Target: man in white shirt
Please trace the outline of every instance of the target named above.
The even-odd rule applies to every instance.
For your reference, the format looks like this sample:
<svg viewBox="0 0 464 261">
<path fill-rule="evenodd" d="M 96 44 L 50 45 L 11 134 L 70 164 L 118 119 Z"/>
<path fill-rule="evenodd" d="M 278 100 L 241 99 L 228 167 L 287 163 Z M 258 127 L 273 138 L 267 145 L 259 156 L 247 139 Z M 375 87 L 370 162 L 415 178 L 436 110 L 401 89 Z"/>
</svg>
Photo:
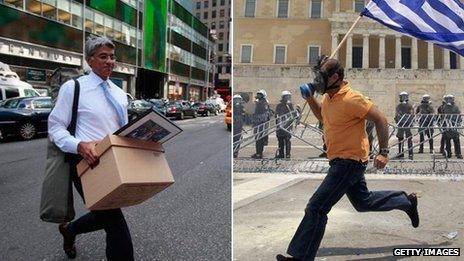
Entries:
<svg viewBox="0 0 464 261">
<path fill-rule="evenodd" d="M 95 145 L 107 135 L 114 132 L 127 123 L 128 119 L 127 112 L 127 103 L 126 93 L 109 80 L 115 63 L 115 46 L 109 39 L 102 37 L 93 37 L 86 40 L 85 53 L 86 61 L 92 69 L 91 73 L 77 79 L 80 85 L 80 91 L 75 136 L 71 135 L 67 129 L 71 121 L 73 99 L 74 93 L 74 81 L 68 81 L 61 86 L 56 104 L 48 119 L 48 130 L 51 141 L 57 145 L 62 151 L 73 155 L 71 162 L 71 176 L 76 189 L 83 199 L 82 187 L 75 166 L 81 159 L 85 159 L 91 167 L 98 164 L 98 156 L 95 150 Z M 59 229 L 64 239 L 63 247 L 68 257 L 72 258 L 76 257 L 75 237 L 79 234 L 105 229 L 106 235 L 106 255 L 108 260 L 133 260 L 133 248 L 130 233 L 121 209 L 112 209 L 100 211 L 92 211 L 72 222 L 60 224 Z"/>
</svg>

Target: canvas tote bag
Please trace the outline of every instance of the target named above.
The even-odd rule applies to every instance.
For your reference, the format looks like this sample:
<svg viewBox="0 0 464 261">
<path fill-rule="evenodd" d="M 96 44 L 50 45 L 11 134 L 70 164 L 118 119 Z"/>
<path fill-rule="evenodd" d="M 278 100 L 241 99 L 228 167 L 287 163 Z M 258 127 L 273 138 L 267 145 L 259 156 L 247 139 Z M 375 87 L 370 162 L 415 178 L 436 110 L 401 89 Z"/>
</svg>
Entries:
<svg viewBox="0 0 464 261">
<path fill-rule="evenodd" d="M 72 182 L 70 174 L 70 156 L 60 150 L 54 143 L 48 139 L 47 150 L 47 156 L 45 174 L 44 180 L 42 185 L 42 189 L 40 209 L 40 217 L 44 222 L 62 223 L 71 221 L 75 217 L 75 213 L 73 205 Z M 79 98 L 80 87 L 79 82 L 75 79 L 75 86 L 72 110 L 72 116 L 70 125 L 67 127 L 70 134 L 74 136 L 76 129 L 77 113 Z"/>
</svg>

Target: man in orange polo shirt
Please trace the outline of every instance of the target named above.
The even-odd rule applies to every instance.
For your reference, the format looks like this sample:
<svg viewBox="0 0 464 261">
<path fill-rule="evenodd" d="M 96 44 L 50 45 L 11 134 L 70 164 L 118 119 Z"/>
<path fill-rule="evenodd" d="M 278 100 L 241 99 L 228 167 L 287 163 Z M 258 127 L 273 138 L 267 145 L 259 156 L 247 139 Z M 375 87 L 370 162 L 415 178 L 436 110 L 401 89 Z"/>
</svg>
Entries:
<svg viewBox="0 0 464 261">
<path fill-rule="evenodd" d="M 303 98 L 307 101 L 316 117 L 324 123 L 324 135 L 330 167 L 326 176 L 309 201 L 305 210 L 305 215 L 289 245 L 287 252 L 293 257 L 277 256 L 277 260 L 314 260 L 321 241 L 323 237 L 327 221 L 327 215 L 333 206 L 346 194 L 356 210 L 361 212 L 372 211 L 388 211 L 396 209 L 404 211 L 410 217 L 413 227 L 417 227 L 419 223 L 419 217 L 417 209 L 417 198 L 415 194 L 407 194 L 403 191 L 368 191 L 364 175 L 369 157 L 369 143 L 365 129 L 367 120 L 374 121 L 379 142 L 380 152 L 374 159 L 374 166 L 380 169 L 384 168 L 388 161 L 388 124 L 386 118 L 373 104 L 360 93 L 352 89 L 347 81 L 344 81 L 344 69 L 336 59 L 323 58 L 314 69 L 316 76 L 314 83 L 302 85 L 300 88 Z M 313 96 L 315 92 L 323 94 L 322 103 L 318 102 Z"/>
</svg>

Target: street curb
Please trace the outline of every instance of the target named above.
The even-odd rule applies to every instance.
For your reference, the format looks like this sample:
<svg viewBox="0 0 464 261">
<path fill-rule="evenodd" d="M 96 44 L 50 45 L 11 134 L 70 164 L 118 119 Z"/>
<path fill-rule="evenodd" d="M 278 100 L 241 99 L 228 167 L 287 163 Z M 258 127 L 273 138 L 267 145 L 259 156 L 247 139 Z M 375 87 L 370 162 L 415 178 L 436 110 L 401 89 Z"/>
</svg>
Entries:
<svg viewBox="0 0 464 261">
<path fill-rule="evenodd" d="M 307 179 L 305 178 L 297 178 L 289 181 L 285 183 L 268 190 L 262 192 L 234 203 L 233 204 L 233 210 L 236 210 L 245 206 L 258 200 L 266 197 L 272 194 L 285 189 L 303 181 Z"/>
</svg>

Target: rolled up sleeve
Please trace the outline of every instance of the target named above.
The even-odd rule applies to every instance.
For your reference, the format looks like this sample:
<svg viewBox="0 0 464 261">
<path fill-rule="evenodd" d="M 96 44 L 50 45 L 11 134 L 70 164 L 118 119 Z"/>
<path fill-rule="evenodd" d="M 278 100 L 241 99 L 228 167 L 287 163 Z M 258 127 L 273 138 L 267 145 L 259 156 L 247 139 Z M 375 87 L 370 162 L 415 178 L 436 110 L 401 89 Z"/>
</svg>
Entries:
<svg viewBox="0 0 464 261">
<path fill-rule="evenodd" d="M 71 121 L 72 113 L 72 108 L 74 92 L 74 82 L 72 81 L 68 81 L 61 86 L 55 106 L 49 116 L 48 121 L 48 127 L 49 139 L 64 152 L 77 154 L 77 147 L 80 141 L 80 140 L 71 135 L 67 129 Z"/>
</svg>

